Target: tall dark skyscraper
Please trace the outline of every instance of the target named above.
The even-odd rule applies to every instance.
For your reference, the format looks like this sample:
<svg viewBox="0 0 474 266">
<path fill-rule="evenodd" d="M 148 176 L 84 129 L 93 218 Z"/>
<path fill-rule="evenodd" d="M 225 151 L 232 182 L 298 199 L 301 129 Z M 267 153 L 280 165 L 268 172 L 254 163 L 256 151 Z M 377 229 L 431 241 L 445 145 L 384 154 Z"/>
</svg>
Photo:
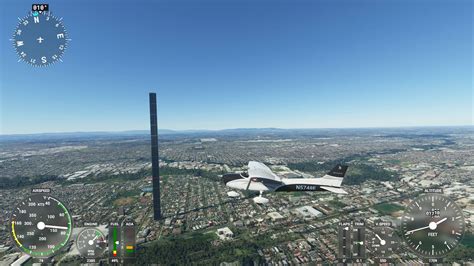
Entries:
<svg viewBox="0 0 474 266">
<path fill-rule="evenodd" d="M 157 112 L 156 93 L 149 93 L 150 117 L 151 146 L 152 168 L 153 196 L 154 216 L 154 220 L 158 220 L 161 219 L 160 191 L 159 163 L 158 133 L 157 124 Z"/>
</svg>

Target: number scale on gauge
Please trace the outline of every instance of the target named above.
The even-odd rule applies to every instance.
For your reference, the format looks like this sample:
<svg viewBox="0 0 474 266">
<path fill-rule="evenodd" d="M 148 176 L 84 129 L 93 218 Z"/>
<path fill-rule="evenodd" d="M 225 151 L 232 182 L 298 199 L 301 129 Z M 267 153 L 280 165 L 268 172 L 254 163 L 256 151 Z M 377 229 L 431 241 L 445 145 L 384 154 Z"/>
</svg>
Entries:
<svg viewBox="0 0 474 266">
<path fill-rule="evenodd" d="M 461 209 L 451 199 L 439 194 L 426 194 L 419 197 L 409 204 L 402 220 L 402 231 L 406 242 L 413 251 L 423 256 L 432 258 L 441 257 L 455 248 L 459 243 L 464 232 L 464 221 Z"/>
<path fill-rule="evenodd" d="M 104 252 L 106 248 L 107 244 L 104 234 L 98 229 L 94 228 L 87 228 L 80 232 L 77 238 L 76 244 L 79 251 L 83 256 L 89 258 L 93 258 L 100 257 Z"/>
<path fill-rule="evenodd" d="M 44 12 L 40 13 L 36 11 L 21 19 L 19 17 L 19 23 L 13 34 L 12 43 L 19 57 L 19 61 L 24 61 L 33 66 L 46 66 L 61 60 L 69 40 L 67 32 L 62 22 L 62 18 L 58 18 L 52 15 L 48 12 Z"/>
<path fill-rule="evenodd" d="M 390 227 L 392 223 L 388 223 L 379 223 L 382 225 L 375 226 L 372 230 L 369 235 L 368 243 L 368 247 L 373 254 L 377 258 L 388 258 L 396 249 L 399 242 L 395 234 L 393 229 Z"/>
<path fill-rule="evenodd" d="M 30 196 L 16 206 L 12 213 L 11 224 L 11 234 L 14 241 L 18 248 L 22 251 L 34 257 L 48 257 L 54 254 L 59 250 L 66 245 L 71 235 L 72 227 L 72 222 L 71 217 L 66 207 L 58 200 L 50 196 L 41 194 L 37 194 Z"/>
</svg>

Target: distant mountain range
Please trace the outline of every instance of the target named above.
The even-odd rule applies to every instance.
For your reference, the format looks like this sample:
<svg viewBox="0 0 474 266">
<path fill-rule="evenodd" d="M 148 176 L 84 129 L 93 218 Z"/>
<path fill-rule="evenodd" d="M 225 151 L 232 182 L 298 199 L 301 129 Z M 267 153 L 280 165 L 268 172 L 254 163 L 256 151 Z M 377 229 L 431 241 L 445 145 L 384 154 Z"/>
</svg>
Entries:
<svg viewBox="0 0 474 266">
<path fill-rule="evenodd" d="M 11 138 L 18 138 L 41 137 L 85 137 L 116 136 L 126 136 L 147 135 L 151 134 L 149 130 L 128 130 L 126 131 L 101 131 L 79 132 L 63 132 L 43 133 L 21 134 L 0 134 L 0 139 Z M 263 128 L 238 128 L 236 129 L 210 130 L 182 130 L 160 129 L 158 130 L 160 135 L 188 134 L 225 133 L 240 133 L 261 132 L 263 133 L 272 131 L 275 132 L 285 132 L 295 130 L 293 129 Z"/>
<path fill-rule="evenodd" d="M 411 127 L 389 128 L 300 128 L 289 129 L 279 128 L 240 128 L 216 130 L 181 130 L 159 129 L 159 135 L 175 135 L 215 136 L 227 136 L 248 135 L 252 136 L 265 135 L 285 135 L 289 134 L 302 135 L 312 134 L 324 135 L 357 134 L 364 133 L 393 134 L 415 134 L 448 133 L 462 131 L 474 132 L 474 125 L 467 126 L 450 126 L 428 127 Z M 40 139 L 61 139 L 65 138 L 69 139 L 82 138 L 107 138 L 122 137 L 145 136 L 150 134 L 149 130 L 130 130 L 128 131 L 117 131 L 109 132 L 105 131 L 87 132 L 70 132 L 48 133 L 20 134 L 0 135 L 0 141 L 15 140 Z"/>
</svg>

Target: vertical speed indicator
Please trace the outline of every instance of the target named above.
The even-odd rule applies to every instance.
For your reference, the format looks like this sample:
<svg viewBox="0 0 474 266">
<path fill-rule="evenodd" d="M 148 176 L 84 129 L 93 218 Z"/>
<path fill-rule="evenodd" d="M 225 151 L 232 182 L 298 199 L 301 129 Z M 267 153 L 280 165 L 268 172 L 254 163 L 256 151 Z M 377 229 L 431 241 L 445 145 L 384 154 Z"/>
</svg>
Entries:
<svg viewBox="0 0 474 266">
<path fill-rule="evenodd" d="M 48 195 L 39 194 L 35 194 L 30 196 L 17 205 L 13 211 L 11 219 L 11 235 L 18 248 L 23 252 L 33 257 L 44 258 L 52 256 L 68 243 L 72 230 L 72 220 L 68 210 L 60 201 L 55 198 Z"/>
</svg>

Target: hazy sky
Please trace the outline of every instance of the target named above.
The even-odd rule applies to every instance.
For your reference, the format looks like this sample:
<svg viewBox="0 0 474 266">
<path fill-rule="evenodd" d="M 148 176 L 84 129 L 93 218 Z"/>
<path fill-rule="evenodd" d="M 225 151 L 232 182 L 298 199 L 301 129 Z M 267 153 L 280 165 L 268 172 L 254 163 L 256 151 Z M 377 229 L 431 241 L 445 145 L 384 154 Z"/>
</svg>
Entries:
<svg viewBox="0 0 474 266">
<path fill-rule="evenodd" d="M 158 92 L 159 127 L 174 129 L 211 129 L 249 127 L 280 127 L 287 128 L 464 125 L 473 124 L 472 53 L 472 1 L 387 0 L 357 1 L 238 0 L 192 1 L 95 1 L 74 0 L 48 1 L 54 15 L 61 16 L 72 40 L 64 56 L 64 62 L 43 68 L 35 68 L 19 61 L 9 40 L 18 22 L 17 17 L 25 17 L 33 2 L 19 0 L 3 0 L 0 10 L 1 100 L 0 130 L 1 134 L 45 132 L 82 131 L 110 131 L 148 128 L 148 91 Z"/>
</svg>

